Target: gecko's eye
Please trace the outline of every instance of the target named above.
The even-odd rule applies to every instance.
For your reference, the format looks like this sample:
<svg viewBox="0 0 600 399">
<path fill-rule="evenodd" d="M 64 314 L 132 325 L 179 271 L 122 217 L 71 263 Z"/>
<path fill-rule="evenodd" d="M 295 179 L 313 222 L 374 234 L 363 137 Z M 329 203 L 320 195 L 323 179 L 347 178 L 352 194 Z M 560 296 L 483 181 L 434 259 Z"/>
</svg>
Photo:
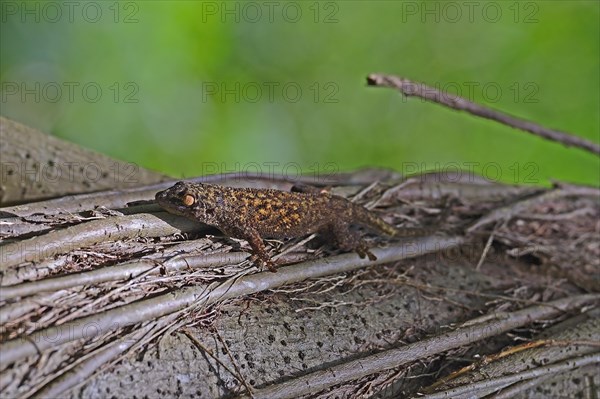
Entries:
<svg viewBox="0 0 600 399">
<path fill-rule="evenodd" d="M 184 205 L 188 206 L 192 206 L 196 201 L 195 197 L 189 194 L 187 194 L 183 197 L 182 201 Z"/>
</svg>

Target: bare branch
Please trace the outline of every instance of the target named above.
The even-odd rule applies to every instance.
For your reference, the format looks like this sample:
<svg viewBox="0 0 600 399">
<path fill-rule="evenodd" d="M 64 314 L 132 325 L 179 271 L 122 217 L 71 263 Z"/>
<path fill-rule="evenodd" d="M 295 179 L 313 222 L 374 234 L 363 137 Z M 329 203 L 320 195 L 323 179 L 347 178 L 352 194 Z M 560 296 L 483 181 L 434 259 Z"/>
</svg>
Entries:
<svg viewBox="0 0 600 399">
<path fill-rule="evenodd" d="M 406 96 L 416 96 L 445 106 L 460 111 L 465 111 L 473 115 L 492 120 L 514 128 L 522 130 L 551 141 L 558 142 L 568 147 L 573 146 L 595 154 L 600 156 L 600 145 L 569 133 L 547 128 L 532 122 L 512 116 L 507 114 L 472 102 L 466 99 L 456 95 L 438 90 L 421 83 L 416 82 L 403 78 L 391 75 L 377 74 L 372 74 L 367 77 L 368 85 L 380 87 L 396 88 Z"/>
</svg>

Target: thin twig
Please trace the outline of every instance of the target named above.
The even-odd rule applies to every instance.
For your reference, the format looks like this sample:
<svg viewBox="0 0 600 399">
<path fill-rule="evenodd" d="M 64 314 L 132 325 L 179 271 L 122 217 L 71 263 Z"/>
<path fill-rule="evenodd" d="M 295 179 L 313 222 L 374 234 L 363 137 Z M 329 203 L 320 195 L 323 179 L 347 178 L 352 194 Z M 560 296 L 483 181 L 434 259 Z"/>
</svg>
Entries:
<svg viewBox="0 0 600 399">
<path fill-rule="evenodd" d="M 214 333 L 215 335 L 224 348 L 237 373 L 236 377 L 245 387 L 250 397 L 254 399 L 253 389 L 248 383 L 243 376 L 240 369 L 231 352 L 228 346 L 219 333 L 215 328 Z"/>
<path fill-rule="evenodd" d="M 558 142 L 568 147 L 573 146 L 595 154 L 600 156 L 600 145 L 569 133 L 547 128 L 532 122 L 512 116 L 502 112 L 472 102 L 466 99 L 456 95 L 438 90 L 421 83 L 416 82 L 403 78 L 391 75 L 377 74 L 372 74 L 367 77 L 367 85 L 381 87 L 388 87 L 397 89 L 406 96 L 416 96 L 445 106 L 460 111 L 465 111 L 473 115 L 498 122 L 511 127 L 522 130 L 551 141 Z"/>
<path fill-rule="evenodd" d="M 312 234 L 307 237 L 298 241 L 298 242 L 294 243 L 287 248 L 272 257 L 272 260 L 275 261 L 279 259 L 285 255 L 296 250 L 315 238 L 318 235 L 314 234 Z"/>
<path fill-rule="evenodd" d="M 518 215 L 522 219 L 533 220 L 550 221 L 573 220 L 576 218 L 586 216 L 592 216 L 595 214 L 595 210 L 590 207 L 585 207 L 580 209 L 576 209 L 570 212 L 561 213 L 557 214 L 528 214 Z"/>
<path fill-rule="evenodd" d="M 505 376 L 493 378 L 487 378 L 481 381 L 457 387 L 444 391 L 418 397 L 425 399 L 441 399 L 450 398 L 463 399 L 475 397 L 483 397 L 513 384 L 534 378 L 541 377 L 549 374 L 554 375 L 558 373 L 568 371 L 588 365 L 593 364 L 600 363 L 600 353 L 594 353 L 570 359 L 557 363 L 543 366 Z"/>
<path fill-rule="evenodd" d="M 208 348 L 199 341 L 192 333 L 188 328 L 182 328 L 181 330 L 183 334 L 187 336 L 198 349 L 204 352 L 212 358 L 217 362 L 234 377 L 241 382 L 240 378 L 235 371 L 228 366 L 217 356 Z"/>
<path fill-rule="evenodd" d="M 501 221 L 507 222 L 512 218 L 521 213 L 525 213 L 529 214 L 531 209 L 537 205 L 564 197 L 575 196 L 588 196 L 600 199 L 600 190 L 594 188 L 584 187 L 562 187 L 548 191 L 542 192 L 533 196 L 529 197 L 503 207 L 497 208 L 482 217 L 468 228 L 467 232 L 471 233 L 483 226 L 492 222 Z"/>
<path fill-rule="evenodd" d="M 496 231 L 500 225 L 500 221 L 494 228 L 489 237 L 484 248 L 481 256 L 479 261 L 475 268 L 476 271 L 479 271 L 490 249 L 493 242 Z"/>
</svg>

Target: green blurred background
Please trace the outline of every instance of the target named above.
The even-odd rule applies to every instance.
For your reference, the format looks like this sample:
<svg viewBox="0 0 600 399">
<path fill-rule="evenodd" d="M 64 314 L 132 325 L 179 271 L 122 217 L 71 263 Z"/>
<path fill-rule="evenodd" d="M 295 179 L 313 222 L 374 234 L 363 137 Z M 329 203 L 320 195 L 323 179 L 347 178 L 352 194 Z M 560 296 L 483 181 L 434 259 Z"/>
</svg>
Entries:
<svg viewBox="0 0 600 399">
<path fill-rule="evenodd" d="M 218 1 L 76 2 L 2 1 L 0 74 L 2 115 L 117 158 L 178 177 L 230 171 L 282 170 L 286 174 L 345 171 L 367 166 L 384 167 L 406 172 L 457 167 L 474 168 L 488 177 L 512 183 L 547 184 L 549 178 L 598 185 L 600 177 L 599 158 L 579 150 L 567 148 L 497 124 L 413 99 L 405 99 L 393 90 L 366 87 L 365 78 L 371 72 L 393 73 L 435 86 L 550 127 L 600 142 L 600 27 L 600 1 L 474 2 L 355 1 L 335 2 L 224 2 Z"/>
</svg>

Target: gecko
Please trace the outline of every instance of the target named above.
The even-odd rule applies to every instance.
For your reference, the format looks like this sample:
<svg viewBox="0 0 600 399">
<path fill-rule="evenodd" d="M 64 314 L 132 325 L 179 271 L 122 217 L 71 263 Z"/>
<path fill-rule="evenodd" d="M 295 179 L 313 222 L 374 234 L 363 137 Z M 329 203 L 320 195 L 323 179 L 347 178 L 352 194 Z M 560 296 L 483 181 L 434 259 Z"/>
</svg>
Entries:
<svg viewBox="0 0 600 399">
<path fill-rule="evenodd" d="M 181 181 L 169 188 L 156 194 L 155 198 L 160 207 L 171 213 L 215 227 L 229 237 L 247 240 L 251 248 L 252 259 L 262 261 L 270 271 L 276 272 L 275 264 L 270 258 L 263 243 L 264 238 L 281 239 L 295 238 L 312 233 L 319 233 L 332 238 L 337 247 L 345 251 L 354 251 L 362 258 L 368 257 L 372 261 L 377 259 L 361 236 L 360 232 L 350 229 L 351 225 L 360 225 L 392 237 L 399 235 L 399 230 L 386 222 L 367 209 L 350 201 L 346 198 L 323 191 L 301 187 L 299 192 L 272 189 L 236 188 L 209 184 L 185 182 Z"/>
</svg>

